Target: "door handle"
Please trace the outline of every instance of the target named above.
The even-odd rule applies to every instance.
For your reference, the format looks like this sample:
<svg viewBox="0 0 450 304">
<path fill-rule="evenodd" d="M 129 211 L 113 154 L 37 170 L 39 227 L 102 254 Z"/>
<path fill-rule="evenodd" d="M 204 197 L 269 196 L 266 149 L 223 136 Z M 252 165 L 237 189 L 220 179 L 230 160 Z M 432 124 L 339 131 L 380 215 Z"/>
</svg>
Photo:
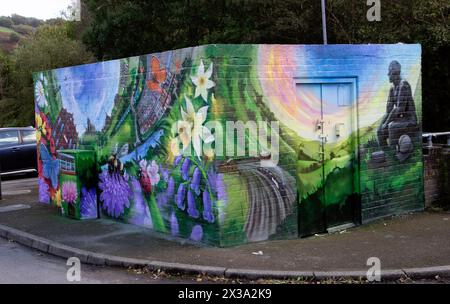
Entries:
<svg viewBox="0 0 450 304">
<path fill-rule="evenodd" d="M 21 149 L 21 147 L 13 147 L 12 150 L 13 152 L 17 151 Z"/>
</svg>

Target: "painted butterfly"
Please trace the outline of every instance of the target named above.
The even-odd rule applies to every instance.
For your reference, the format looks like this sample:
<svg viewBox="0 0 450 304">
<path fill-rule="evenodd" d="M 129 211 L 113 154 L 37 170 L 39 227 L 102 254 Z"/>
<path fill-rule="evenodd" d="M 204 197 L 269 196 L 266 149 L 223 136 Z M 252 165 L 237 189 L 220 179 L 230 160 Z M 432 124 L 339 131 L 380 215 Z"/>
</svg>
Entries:
<svg viewBox="0 0 450 304">
<path fill-rule="evenodd" d="M 51 180 L 52 187 L 55 189 L 58 187 L 59 161 L 58 159 L 53 159 L 52 155 L 50 154 L 45 145 L 41 143 L 40 146 L 40 155 L 42 160 L 43 166 L 43 173 L 44 177 Z"/>
<path fill-rule="evenodd" d="M 167 72 L 165 68 L 161 68 L 159 59 L 157 57 L 153 56 L 152 55 L 151 62 L 151 70 L 152 80 L 148 80 L 147 82 L 147 86 L 150 90 L 155 91 L 159 93 L 163 93 L 162 92 L 161 84 L 166 80 L 167 76 Z"/>
</svg>

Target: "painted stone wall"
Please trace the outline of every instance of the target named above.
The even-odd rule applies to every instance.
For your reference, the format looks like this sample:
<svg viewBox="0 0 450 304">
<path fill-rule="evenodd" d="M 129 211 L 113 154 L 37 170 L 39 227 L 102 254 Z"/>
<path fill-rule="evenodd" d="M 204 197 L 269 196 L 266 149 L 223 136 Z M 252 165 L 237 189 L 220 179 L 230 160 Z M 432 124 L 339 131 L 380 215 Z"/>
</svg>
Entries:
<svg viewBox="0 0 450 304">
<path fill-rule="evenodd" d="M 365 222 L 379 217 L 423 208 L 423 194 L 421 150 L 415 139 L 421 128 L 420 45 L 346 45 L 314 46 L 292 45 L 209 45 L 35 73 L 36 124 L 38 129 L 39 179 L 40 202 L 61 206 L 61 188 L 58 177 L 59 172 L 58 149 L 96 150 L 99 172 L 98 197 L 103 215 L 179 237 L 220 246 L 312 234 L 340 224 Z"/>
</svg>

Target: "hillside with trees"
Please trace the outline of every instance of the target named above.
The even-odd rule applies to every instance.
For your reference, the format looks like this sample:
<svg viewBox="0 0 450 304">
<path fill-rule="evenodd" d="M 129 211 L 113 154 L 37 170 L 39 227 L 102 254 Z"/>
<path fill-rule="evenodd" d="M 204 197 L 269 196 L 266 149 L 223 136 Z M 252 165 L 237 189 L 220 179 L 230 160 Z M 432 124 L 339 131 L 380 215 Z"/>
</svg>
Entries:
<svg viewBox="0 0 450 304">
<path fill-rule="evenodd" d="M 320 0 L 286 0 L 282 1 L 232 0 L 167 0 L 163 1 L 129 0 L 82 0 L 81 22 L 59 20 L 47 21 L 45 25 L 39 20 L 14 15 L 9 18 L 0 17 L 0 44 L 9 54 L 0 55 L 0 125 L 33 124 L 33 90 L 31 84 L 31 72 L 99 60 L 108 60 L 204 44 L 225 43 L 322 44 L 322 37 Z M 422 47 L 423 121 L 425 131 L 450 130 L 450 110 L 448 106 L 450 81 L 450 6 L 449 0 L 410 0 L 382 1 L 381 22 L 369 22 L 366 17 L 369 6 L 362 0 L 335 0 L 327 1 L 328 42 L 339 44 L 378 43 L 420 43 Z"/>
<path fill-rule="evenodd" d="M 7 53 L 11 52 L 18 46 L 19 40 L 29 36 L 41 25 L 45 22 L 36 18 L 28 17 L 21 16 L 16 14 L 12 14 L 11 16 L 0 16 L 0 50 Z"/>
<path fill-rule="evenodd" d="M 34 93 L 32 77 L 33 72 L 86 63 L 94 61 L 94 57 L 86 49 L 82 42 L 75 38 L 73 22 L 57 19 L 52 19 L 45 22 L 34 18 L 28 18 L 16 15 L 9 17 L 0 17 L 0 32 L 7 32 L 18 37 L 14 43 L 10 40 L 0 42 L 0 66 L 0 127 L 13 126 L 27 126 L 34 125 Z"/>
</svg>

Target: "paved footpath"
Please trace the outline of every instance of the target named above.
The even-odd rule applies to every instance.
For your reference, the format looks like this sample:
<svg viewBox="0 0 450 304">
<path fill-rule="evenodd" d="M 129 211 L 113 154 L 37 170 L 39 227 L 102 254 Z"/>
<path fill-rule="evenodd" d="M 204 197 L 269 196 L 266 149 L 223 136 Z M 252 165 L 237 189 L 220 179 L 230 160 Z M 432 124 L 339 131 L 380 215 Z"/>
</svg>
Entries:
<svg viewBox="0 0 450 304">
<path fill-rule="evenodd" d="M 127 266 L 134 265 L 147 265 L 151 267 L 186 272 L 203 272 L 234 277 L 240 276 L 249 278 L 266 277 L 333 277 L 344 276 L 363 277 L 368 269 L 366 262 L 369 257 L 379 257 L 384 276 L 395 278 L 407 275 L 411 277 L 442 276 L 450 276 L 450 212 L 431 213 L 427 212 L 396 217 L 350 229 L 340 233 L 320 235 L 302 239 L 263 242 L 243 245 L 230 248 L 215 248 L 191 243 L 183 240 L 170 238 L 143 228 L 106 219 L 83 221 L 72 220 L 61 216 L 56 208 L 35 203 L 36 197 L 36 189 L 32 189 L 31 193 L 21 194 L 19 183 L 14 183 L 8 189 L 8 182 L 3 182 L 3 190 L 10 191 L 11 197 L 6 196 L 0 203 L 0 208 L 17 204 L 28 204 L 30 208 L 4 212 L 0 212 L 0 236 L 13 239 L 26 245 L 33 246 L 57 255 L 80 255 L 89 263 Z"/>
</svg>

